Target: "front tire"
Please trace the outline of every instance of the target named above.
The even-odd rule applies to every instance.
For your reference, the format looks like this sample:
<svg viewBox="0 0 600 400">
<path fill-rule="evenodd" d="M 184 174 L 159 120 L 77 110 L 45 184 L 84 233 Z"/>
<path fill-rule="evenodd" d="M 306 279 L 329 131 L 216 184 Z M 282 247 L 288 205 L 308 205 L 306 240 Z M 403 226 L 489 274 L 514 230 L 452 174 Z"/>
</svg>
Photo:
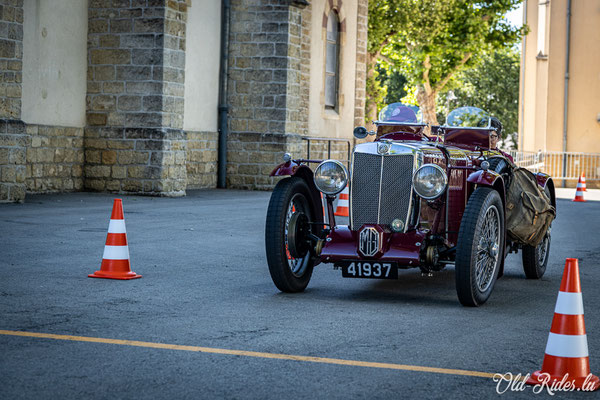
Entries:
<svg viewBox="0 0 600 400">
<path fill-rule="evenodd" d="M 271 277 L 275 285 L 280 291 L 290 293 L 301 292 L 306 288 L 310 280 L 314 264 L 310 250 L 300 258 L 295 258 L 290 254 L 288 242 L 288 229 L 291 217 L 295 213 L 304 213 L 309 221 L 314 221 L 315 214 L 310 201 L 311 197 L 309 188 L 305 181 L 298 177 L 291 177 L 280 180 L 275 187 L 271 196 L 267 213 L 265 235 L 266 256 Z"/>
<path fill-rule="evenodd" d="M 486 187 L 480 187 L 475 190 L 469 199 L 460 225 L 456 255 L 455 271 L 457 295 L 462 305 L 467 306 L 478 306 L 484 304 L 490 296 L 497 278 L 502 260 L 505 243 L 504 234 L 504 210 L 502 201 L 497 191 Z"/>
</svg>

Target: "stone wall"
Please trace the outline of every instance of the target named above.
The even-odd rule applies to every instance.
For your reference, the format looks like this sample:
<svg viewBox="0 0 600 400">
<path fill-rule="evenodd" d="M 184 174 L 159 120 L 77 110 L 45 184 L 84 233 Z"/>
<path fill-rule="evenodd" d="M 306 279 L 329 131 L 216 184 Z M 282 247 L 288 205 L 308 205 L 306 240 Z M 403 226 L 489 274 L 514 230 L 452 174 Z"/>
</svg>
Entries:
<svg viewBox="0 0 600 400">
<path fill-rule="evenodd" d="M 186 136 L 183 130 L 184 94 L 186 0 L 90 0 L 89 9 L 88 48 L 89 58 L 88 71 L 87 122 L 84 145 L 86 152 L 84 174 L 84 187 L 93 190 L 176 196 L 185 195 L 186 182 Z"/>
<path fill-rule="evenodd" d="M 354 126 L 365 126 L 366 87 L 367 67 L 367 47 L 368 25 L 368 0 L 358 0 L 357 31 L 356 56 L 356 70 L 355 93 L 355 101 Z"/>
<path fill-rule="evenodd" d="M 217 172 L 218 133 L 214 132 L 197 132 L 187 131 L 187 151 L 186 155 L 187 189 L 212 188 L 216 187 L 217 181 L 216 170 Z"/>
<path fill-rule="evenodd" d="M 303 58 L 307 51 L 303 51 L 303 46 L 310 46 L 310 35 L 305 36 L 306 31 L 303 28 L 303 22 L 310 21 L 310 7 L 306 12 L 296 7 L 290 7 L 288 18 L 287 76 L 286 99 L 286 119 L 285 132 L 294 134 L 307 135 L 308 131 L 308 86 L 309 72 L 308 59 Z"/>
<path fill-rule="evenodd" d="M 244 0 L 233 0 L 232 5 L 232 23 L 231 28 L 229 90 L 230 117 L 228 143 L 227 186 L 234 188 L 269 190 L 277 180 L 268 176 L 275 166 L 280 163 L 285 152 L 298 154 L 302 145 L 300 135 L 307 134 L 308 102 L 308 88 L 303 79 L 307 79 L 309 72 L 308 60 L 304 59 L 310 46 L 310 39 L 304 36 L 309 32 L 310 6 L 303 9 L 282 1 L 270 0 L 251 2 Z"/>
<path fill-rule="evenodd" d="M 184 195 L 186 183 L 185 165 L 186 155 L 186 135 L 182 130 L 162 128 L 93 128 L 87 127 L 85 133 L 84 145 L 85 149 L 85 161 L 84 172 L 86 188 L 98 191 L 121 192 L 130 192 L 142 194 L 153 194 L 169 196 Z"/>
<path fill-rule="evenodd" d="M 27 151 L 26 180 L 25 180 L 27 192 L 39 193 L 71 191 L 81 190 L 83 186 L 83 177 L 82 168 L 84 160 L 83 139 L 83 128 L 49 126 L 41 125 L 27 125 L 26 130 L 29 145 Z"/>
<path fill-rule="evenodd" d="M 285 132 L 286 110 L 286 102 L 288 38 L 288 5 L 276 0 L 250 2 L 246 0 L 232 0 L 231 5 L 231 19 L 229 55 L 229 90 L 230 117 L 229 128 L 232 133 L 248 132 L 281 133 Z"/>
<path fill-rule="evenodd" d="M 25 175 L 26 149 L 29 143 L 25 130 L 25 126 L 21 120 L 22 68 L 23 46 L 23 0 L 14 0 L 0 2 L 0 202 L 15 201 L 24 201 L 25 195 Z"/>
<path fill-rule="evenodd" d="M 26 159 L 26 152 L 30 142 L 25 130 L 25 125 L 21 120 L 5 119 L 0 119 L 0 202 L 17 201 L 23 202 L 25 197 Z"/>
<path fill-rule="evenodd" d="M 286 152 L 299 155 L 302 147 L 302 141 L 299 135 L 266 134 L 245 132 L 230 134 L 228 141 L 228 160 L 227 171 L 228 187 L 253 190 L 271 190 L 279 178 L 269 177 L 269 175 L 276 166 L 283 162 L 282 156 Z"/>
<path fill-rule="evenodd" d="M 22 69 L 22 65 L 23 49 L 22 45 L 23 37 L 23 0 L 16 0 L 12 1 L 3 1 L 0 5 L 0 114 L 0 118 L 5 118 L 20 119 L 21 115 Z"/>
</svg>

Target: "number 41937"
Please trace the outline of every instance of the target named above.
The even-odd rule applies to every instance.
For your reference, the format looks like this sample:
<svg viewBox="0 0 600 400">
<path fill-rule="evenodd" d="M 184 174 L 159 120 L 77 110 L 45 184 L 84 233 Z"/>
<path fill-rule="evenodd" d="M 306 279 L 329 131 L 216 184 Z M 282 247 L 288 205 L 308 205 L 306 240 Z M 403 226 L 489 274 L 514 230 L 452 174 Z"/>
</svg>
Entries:
<svg viewBox="0 0 600 400">
<path fill-rule="evenodd" d="M 356 277 L 365 277 L 384 278 L 388 278 L 390 275 L 391 267 L 392 267 L 390 263 L 381 263 L 359 262 L 352 262 L 348 265 L 347 274 Z"/>
</svg>

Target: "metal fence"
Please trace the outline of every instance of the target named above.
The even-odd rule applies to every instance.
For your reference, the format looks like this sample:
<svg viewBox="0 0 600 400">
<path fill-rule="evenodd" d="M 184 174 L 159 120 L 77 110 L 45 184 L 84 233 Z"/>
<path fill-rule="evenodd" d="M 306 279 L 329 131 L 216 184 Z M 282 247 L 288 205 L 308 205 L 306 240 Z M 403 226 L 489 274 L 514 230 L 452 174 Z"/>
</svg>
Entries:
<svg viewBox="0 0 600 400">
<path fill-rule="evenodd" d="M 309 159 L 321 160 L 328 159 L 335 159 L 343 163 L 348 167 L 352 149 L 353 142 L 348 139 L 334 138 L 312 137 L 301 137 L 306 143 L 306 158 Z"/>
<path fill-rule="evenodd" d="M 510 153 L 517 165 L 528 169 L 534 172 L 543 172 L 549 174 L 556 180 L 560 179 L 567 180 L 577 180 L 583 172 L 585 173 L 586 181 L 600 181 L 600 154 L 596 153 L 566 152 L 529 152 L 511 151 Z"/>
</svg>

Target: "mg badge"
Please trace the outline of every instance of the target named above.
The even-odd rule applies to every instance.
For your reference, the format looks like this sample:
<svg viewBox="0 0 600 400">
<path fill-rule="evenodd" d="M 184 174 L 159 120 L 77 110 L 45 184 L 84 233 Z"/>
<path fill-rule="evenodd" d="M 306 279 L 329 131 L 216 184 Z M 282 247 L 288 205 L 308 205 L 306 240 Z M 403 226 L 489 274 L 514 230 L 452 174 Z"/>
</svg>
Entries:
<svg viewBox="0 0 600 400">
<path fill-rule="evenodd" d="M 359 250 L 362 255 L 366 257 L 372 257 L 379 252 L 381 243 L 380 237 L 380 233 L 375 228 L 371 227 L 367 227 L 362 230 L 359 235 Z"/>
<path fill-rule="evenodd" d="M 381 155 L 386 154 L 389 152 L 390 148 L 391 147 L 389 143 L 381 142 L 379 142 L 377 148 L 377 152 Z"/>
</svg>

